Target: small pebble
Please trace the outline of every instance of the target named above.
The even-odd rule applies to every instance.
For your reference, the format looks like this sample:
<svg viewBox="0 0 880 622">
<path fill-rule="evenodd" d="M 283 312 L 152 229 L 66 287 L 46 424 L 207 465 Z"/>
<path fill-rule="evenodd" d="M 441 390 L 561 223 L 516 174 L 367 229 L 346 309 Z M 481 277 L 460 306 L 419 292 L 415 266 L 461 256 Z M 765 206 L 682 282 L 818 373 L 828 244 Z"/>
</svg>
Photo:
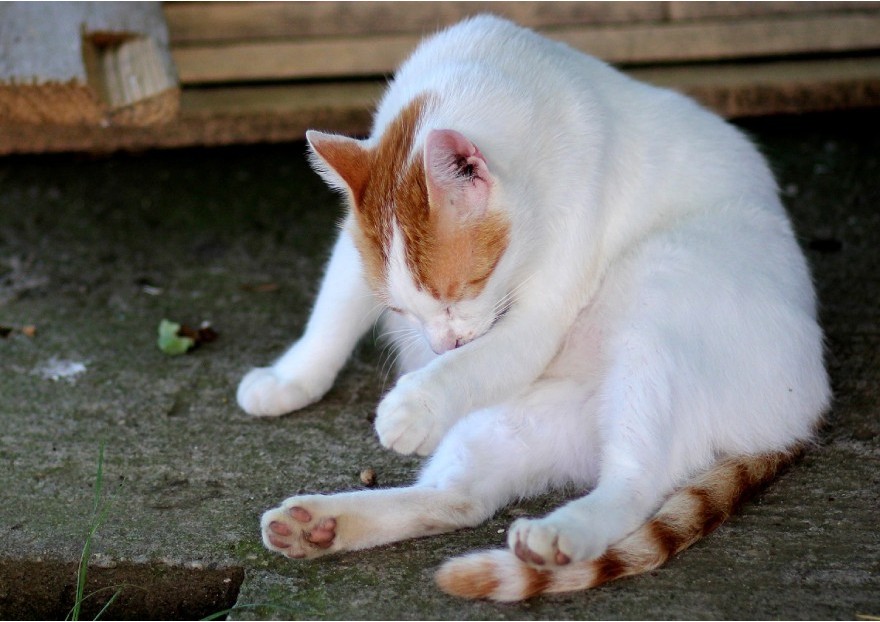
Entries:
<svg viewBox="0 0 880 622">
<path fill-rule="evenodd" d="M 361 483 L 367 487 L 373 487 L 377 484 L 377 480 L 375 470 L 372 468 L 366 468 L 360 472 L 360 479 Z"/>
</svg>

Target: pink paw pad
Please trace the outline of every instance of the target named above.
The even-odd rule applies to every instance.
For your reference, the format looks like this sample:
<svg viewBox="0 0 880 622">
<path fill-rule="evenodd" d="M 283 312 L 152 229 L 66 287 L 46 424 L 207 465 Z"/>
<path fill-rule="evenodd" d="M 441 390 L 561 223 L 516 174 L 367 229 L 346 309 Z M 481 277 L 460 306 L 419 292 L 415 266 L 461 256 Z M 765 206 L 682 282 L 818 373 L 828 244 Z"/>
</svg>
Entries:
<svg viewBox="0 0 880 622">
<path fill-rule="evenodd" d="M 541 566 L 546 563 L 544 558 L 530 550 L 528 547 L 519 540 L 517 540 L 514 550 L 515 555 L 522 561 L 528 563 Z"/>
<path fill-rule="evenodd" d="M 514 553 L 521 561 L 535 565 L 542 566 L 546 564 L 545 558 L 533 551 L 518 538 L 514 548 Z M 556 565 L 563 566 L 568 564 L 572 561 L 567 555 L 557 550 L 553 558 Z"/>
<path fill-rule="evenodd" d="M 286 549 L 292 545 L 281 537 L 289 536 L 292 534 L 292 530 L 286 525 L 278 521 L 274 521 L 269 524 L 270 535 L 269 533 L 268 538 L 269 542 L 274 546 L 280 549 Z"/>
<path fill-rule="evenodd" d="M 310 513 L 305 509 L 300 507 L 294 506 L 289 509 L 289 515 L 295 520 L 302 523 L 306 523 L 311 521 L 312 517 Z"/>
<path fill-rule="evenodd" d="M 282 536 L 289 536 L 293 533 L 290 527 L 283 523 L 278 521 L 274 521 L 269 524 L 269 529 L 275 534 Z"/>
<path fill-rule="evenodd" d="M 335 537 L 336 520 L 333 518 L 324 518 L 310 531 L 305 533 L 304 536 L 308 542 L 320 548 L 327 548 L 331 546 Z"/>
</svg>

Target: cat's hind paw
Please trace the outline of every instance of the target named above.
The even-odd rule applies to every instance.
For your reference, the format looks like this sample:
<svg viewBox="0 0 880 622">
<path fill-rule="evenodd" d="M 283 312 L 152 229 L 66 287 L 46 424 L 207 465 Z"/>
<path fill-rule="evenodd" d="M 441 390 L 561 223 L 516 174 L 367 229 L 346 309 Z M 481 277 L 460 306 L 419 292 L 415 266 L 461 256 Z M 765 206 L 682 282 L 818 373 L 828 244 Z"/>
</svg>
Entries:
<svg viewBox="0 0 880 622">
<path fill-rule="evenodd" d="M 512 524 L 508 533 L 508 546 L 520 560 L 534 566 L 563 566 L 575 561 L 580 561 L 586 558 L 578 545 L 579 531 L 572 529 L 566 529 L 566 525 L 560 525 L 552 519 L 519 519 Z"/>
<path fill-rule="evenodd" d="M 337 521 L 336 517 L 321 515 L 313 509 L 306 509 L 307 498 L 293 498 L 285 502 L 282 506 L 264 513 L 261 522 L 262 537 L 264 544 L 268 549 L 294 559 L 299 559 L 317 557 L 335 551 Z"/>
<path fill-rule="evenodd" d="M 316 396 L 295 380 L 287 380 L 282 378 L 271 368 L 255 368 L 246 374 L 240 383 L 237 392 L 237 400 L 240 407 L 247 413 L 254 416 L 278 416 L 297 410 L 317 401 L 321 396 Z"/>
</svg>

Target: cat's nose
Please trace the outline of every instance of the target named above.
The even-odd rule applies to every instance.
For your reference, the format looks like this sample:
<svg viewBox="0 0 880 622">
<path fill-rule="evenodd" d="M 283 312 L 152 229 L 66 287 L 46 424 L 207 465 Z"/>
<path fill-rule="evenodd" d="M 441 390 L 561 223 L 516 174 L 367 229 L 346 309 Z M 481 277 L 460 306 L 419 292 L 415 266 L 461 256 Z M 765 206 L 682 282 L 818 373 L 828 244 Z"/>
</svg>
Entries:
<svg viewBox="0 0 880 622">
<path fill-rule="evenodd" d="M 431 335 L 429 340 L 431 348 L 434 352 L 439 355 L 463 345 L 464 341 L 451 331 L 448 331 L 441 335 Z"/>
</svg>

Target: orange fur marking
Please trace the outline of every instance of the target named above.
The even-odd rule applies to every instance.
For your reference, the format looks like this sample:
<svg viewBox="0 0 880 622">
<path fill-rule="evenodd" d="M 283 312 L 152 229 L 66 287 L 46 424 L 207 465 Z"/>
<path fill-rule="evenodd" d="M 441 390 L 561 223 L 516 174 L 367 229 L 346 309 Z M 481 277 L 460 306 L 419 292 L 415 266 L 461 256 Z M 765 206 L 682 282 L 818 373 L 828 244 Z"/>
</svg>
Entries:
<svg viewBox="0 0 880 622">
<path fill-rule="evenodd" d="M 386 279 L 393 227 L 396 222 L 401 232 L 407 265 L 417 285 L 437 298 L 451 302 L 474 297 L 480 293 L 508 245 L 510 225 L 503 215 L 494 213 L 460 222 L 429 204 L 426 175 L 422 155 L 410 158 L 422 117 L 435 100 L 429 95 L 421 95 L 406 106 L 384 132 L 378 145 L 370 151 L 356 145 L 331 146 L 322 150 L 321 155 L 351 187 L 355 225 L 350 230 L 363 261 L 367 278 L 374 291 L 381 291 Z"/>
<path fill-rule="evenodd" d="M 470 598 L 488 598 L 496 600 L 522 599 L 550 591 L 561 592 L 592 588 L 609 581 L 653 570 L 707 534 L 722 522 L 746 499 L 759 490 L 782 471 L 797 455 L 799 448 L 792 453 L 784 452 L 759 456 L 743 456 L 720 462 L 689 485 L 675 492 L 652 518 L 633 533 L 611 547 L 598 559 L 556 568 L 536 569 L 522 562 L 506 566 L 487 556 L 473 555 L 451 560 L 440 569 L 436 578 L 442 589 L 454 595 Z M 521 585 L 518 592 L 511 592 L 512 585 Z M 513 557 L 513 552 L 505 551 L 506 555 Z"/>
<path fill-rule="evenodd" d="M 444 569 L 437 573 L 436 580 L 439 586 L 447 593 L 466 598 L 477 599 L 486 598 L 495 592 L 501 584 L 496 576 L 494 563 L 489 560 L 483 560 L 478 567 L 470 567 L 466 569 L 459 568 L 451 572 Z"/>
<path fill-rule="evenodd" d="M 491 213 L 474 222 L 443 222 L 450 219 L 433 210 L 427 231 L 421 232 L 426 238 L 427 243 L 421 246 L 421 253 L 408 258 L 411 269 L 415 275 L 418 283 L 424 287 L 436 298 L 449 301 L 454 301 L 477 296 L 482 290 L 508 244 L 509 236 L 509 224 L 504 217 L 496 213 Z"/>
</svg>

